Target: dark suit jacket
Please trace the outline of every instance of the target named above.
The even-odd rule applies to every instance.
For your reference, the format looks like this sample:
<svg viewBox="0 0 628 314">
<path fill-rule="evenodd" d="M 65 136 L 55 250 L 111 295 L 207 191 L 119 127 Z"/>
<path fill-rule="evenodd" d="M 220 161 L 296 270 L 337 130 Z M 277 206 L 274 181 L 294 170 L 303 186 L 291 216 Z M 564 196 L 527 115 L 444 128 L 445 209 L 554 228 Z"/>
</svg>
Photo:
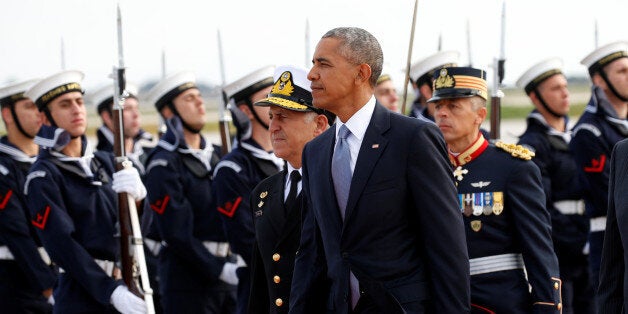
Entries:
<svg viewBox="0 0 628 314">
<path fill-rule="evenodd" d="M 301 232 L 301 209 L 303 205 L 302 198 L 303 193 L 299 194 L 292 208 L 287 209 L 287 217 L 284 213 L 284 190 L 286 169 L 260 182 L 251 193 L 251 200 L 255 233 L 255 239 L 252 258 L 251 273 L 251 291 L 248 309 L 248 313 L 287 313 L 292 279 L 295 255 L 299 245 Z M 324 309 L 324 304 L 319 304 L 309 308 L 311 313 L 321 313 Z"/>
<path fill-rule="evenodd" d="M 613 150 L 611 161 L 611 169 L 609 185 L 609 202 L 606 231 L 604 241 L 600 274 L 600 282 L 598 292 L 598 313 L 626 313 L 628 302 L 628 275 L 626 271 L 628 260 L 628 138 L 618 143 Z"/>
<path fill-rule="evenodd" d="M 312 283 L 320 274 L 321 266 L 326 266 L 331 285 L 328 300 L 317 300 L 327 302 L 328 312 L 347 313 L 349 309 L 349 272 L 353 272 L 360 282 L 361 290 L 375 302 L 382 313 L 408 312 L 465 313 L 469 311 L 469 266 L 462 219 L 458 207 L 457 194 L 442 135 L 434 124 L 392 113 L 377 103 L 363 140 L 355 167 L 346 209 L 346 221 L 342 221 L 335 197 L 331 173 L 331 163 L 335 140 L 335 126 L 308 143 L 304 149 L 303 168 L 303 190 L 308 209 L 304 211 L 304 222 L 300 249 L 297 255 L 291 295 L 291 313 L 303 313 Z"/>
</svg>

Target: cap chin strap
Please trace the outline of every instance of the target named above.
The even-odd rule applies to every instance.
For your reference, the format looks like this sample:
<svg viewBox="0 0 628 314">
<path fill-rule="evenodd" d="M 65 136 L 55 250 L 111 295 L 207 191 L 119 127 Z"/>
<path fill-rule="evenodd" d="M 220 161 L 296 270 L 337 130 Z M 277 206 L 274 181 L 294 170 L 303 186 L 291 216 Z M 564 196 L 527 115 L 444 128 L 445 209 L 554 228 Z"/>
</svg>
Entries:
<svg viewBox="0 0 628 314">
<path fill-rule="evenodd" d="M 257 121 L 267 130 L 269 130 L 269 125 L 263 122 L 260 118 L 255 110 L 254 111 L 253 105 L 249 97 L 246 100 L 246 103 L 253 115 L 256 121 Z"/>
<path fill-rule="evenodd" d="M 557 113 L 548 106 L 537 89 L 534 89 L 534 92 L 536 96 L 539 100 L 544 109 L 550 114 L 556 118 L 561 118 L 566 116 L 567 115 L 562 115 Z"/>
<path fill-rule="evenodd" d="M 15 111 L 15 105 L 11 105 L 10 107 L 10 111 L 17 127 L 20 132 L 21 133 L 26 137 L 32 139 L 33 139 L 36 137 L 26 132 L 23 128 L 17 115 Z"/>
<path fill-rule="evenodd" d="M 56 127 L 58 127 L 51 114 L 48 108 L 46 107 L 44 107 L 42 111 L 43 111 L 51 125 L 51 126 Z"/>
<path fill-rule="evenodd" d="M 173 102 L 170 102 L 166 105 L 170 108 L 174 115 L 178 116 L 181 122 L 183 127 L 187 130 L 192 133 L 197 134 L 201 132 L 202 128 L 196 129 L 198 128 L 194 128 L 186 122 L 180 114 L 179 114 L 174 105 Z"/>
<path fill-rule="evenodd" d="M 618 98 L 624 102 L 628 102 L 628 98 L 621 95 L 619 93 L 615 88 L 611 82 L 609 80 L 604 70 L 600 68 L 599 72 L 598 72 L 603 79 L 606 83 L 612 93 Z"/>
</svg>

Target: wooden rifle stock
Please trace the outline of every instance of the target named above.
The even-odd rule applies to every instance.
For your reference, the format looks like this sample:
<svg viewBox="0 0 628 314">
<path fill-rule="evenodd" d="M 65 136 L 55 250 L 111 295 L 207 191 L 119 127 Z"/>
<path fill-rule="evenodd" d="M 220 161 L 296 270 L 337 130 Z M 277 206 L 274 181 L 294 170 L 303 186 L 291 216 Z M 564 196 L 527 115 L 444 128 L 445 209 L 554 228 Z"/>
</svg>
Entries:
<svg viewBox="0 0 628 314">
<path fill-rule="evenodd" d="M 221 153 L 223 157 L 231 151 L 231 146 L 230 131 L 229 127 L 231 120 L 231 116 L 226 115 L 226 108 L 228 104 L 225 93 L 223 91 L 223 103 L 219 104 L 220 108 L 219 113 L 220 114 L 219 121 L 219 125 L 221 140 Z"/>
</svg>

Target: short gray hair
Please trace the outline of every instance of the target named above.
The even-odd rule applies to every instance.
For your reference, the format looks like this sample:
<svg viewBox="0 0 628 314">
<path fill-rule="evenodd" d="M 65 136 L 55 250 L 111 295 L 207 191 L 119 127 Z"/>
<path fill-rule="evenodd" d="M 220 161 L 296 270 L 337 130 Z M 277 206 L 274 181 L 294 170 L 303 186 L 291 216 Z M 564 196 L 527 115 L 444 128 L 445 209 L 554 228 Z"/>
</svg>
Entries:
<svg viewBox="0 0 628 314">
<path fill-rule="evenodd" d="M 340 54 L 350 62 L 357 65 L 364 63 L 369 65 L 371 69 L 371 76 L 368 81 L 372 87 L 376 86 L 377 80 L 381 74 L 383 65 L 383 53 L 380 45 L 376 38 L 370 33 L 363 29 L 355 27 L 339 27 L 329 31 L 321 38 L 336 38 L 341 41 L 340 50 Z"/>
</svg>

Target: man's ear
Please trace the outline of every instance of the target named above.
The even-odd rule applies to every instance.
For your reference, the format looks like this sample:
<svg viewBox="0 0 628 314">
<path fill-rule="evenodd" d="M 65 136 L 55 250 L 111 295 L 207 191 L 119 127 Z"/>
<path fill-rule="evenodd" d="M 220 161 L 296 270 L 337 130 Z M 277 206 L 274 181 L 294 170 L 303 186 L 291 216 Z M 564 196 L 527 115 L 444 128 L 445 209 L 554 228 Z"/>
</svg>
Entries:
<svg viewBox="0 0 628 314">
<path fill-rule="evenodd" d="M 602 89 L 606 89 L 607 87 L 606 81 L 605 81 L 599 73 L 595 73 L 592 78 L 592 80 L 593 84 L 602 88 Z"/>
<path fill-rule="evenodd" d="M 5 123 L 12 123 L 13 121 L 13 117 L 10 111 L 10 108 L 8 107 L 2 107 L 1 112 L 2 118 Z"/>
<path fill-rule="evenodd" d="M 323 114 L 318 114 L 315 119 L 316 127 L 314 134 L 316 136 L 317 136 L 323 133 L 329 126 L 327 117 Z"/>
<path fill-rule="evenodd" d="M 368 83 L 370 79 L 372 72 L 371 68 L 368 64 L 364 63 L 363 63 L 358 66 L 358 73 L 356 79 L 356 81 Z"/>
<path fill-rule="evenodd" d="M 252 121 L 254 121 L 254 117 L 251 111 L 251 109 L 248 105 L 244 104 L 241 104 L 237 106 L 242 112 L 246 114 L 248 118 Z"/>
</svg>

